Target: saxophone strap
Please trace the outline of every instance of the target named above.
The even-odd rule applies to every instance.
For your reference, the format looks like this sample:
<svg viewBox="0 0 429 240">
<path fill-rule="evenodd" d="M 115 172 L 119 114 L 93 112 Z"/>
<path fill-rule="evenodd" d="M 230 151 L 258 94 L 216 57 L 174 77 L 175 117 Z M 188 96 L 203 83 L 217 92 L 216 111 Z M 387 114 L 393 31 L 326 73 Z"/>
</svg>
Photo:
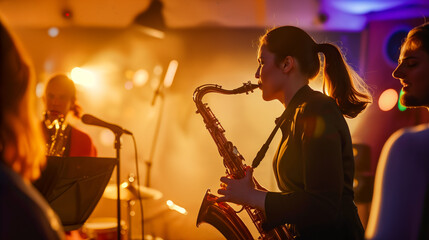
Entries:
<svg viewBox="0 0 429 240">
<path fill-rule="evenodd" d="M 277 131 L 280 127 L 286 120 L 287 119 L 293 119 L 296 109 L 299 105 L 300 103 L 304 102 L 304 100 L 310 93 L 314 91 L 307 85 L 305 85 L 297 91 L 280 117 L 276 119 L 276 125 L 266 142 L 261 148 L 252 163 L 252 167 L 255 168 L 258 166 L 264 157 L 268 149 L 269 145 L 274 137 Z"/>
<path fill-rule="evenodd" d="M 260 163 L 265 156 L 270 144 L 281 125 L 285 122 L 287 115 L 289 115 L 287 109 L 285 109 L 281 116 L 276 119 L 275 122 L 276 123 L 275 127 L 272 131 L 270 135 L 264 144 L 258 152 L 252 163 L 252 168 L 254 168 L 258 167 Z"/>
</svg>

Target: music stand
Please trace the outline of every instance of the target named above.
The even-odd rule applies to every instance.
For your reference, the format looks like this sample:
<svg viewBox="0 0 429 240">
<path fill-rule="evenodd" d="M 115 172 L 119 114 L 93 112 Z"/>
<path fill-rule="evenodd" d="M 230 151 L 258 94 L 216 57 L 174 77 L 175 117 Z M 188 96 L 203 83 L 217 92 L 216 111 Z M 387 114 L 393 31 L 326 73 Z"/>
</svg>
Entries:
<svg viewBox="0 0 429 240">
<path fill-rule="evenodd" d="M 52 208 L 57 214 L 62 222 L 65 231 L 69 231 L 79 229 L 86 221 L 94 209 L 101 197 L 109 181 L 115 166 L 117 162 L 116 158 L 77 157 L 76 157 L 47 157 L 47 165 L 40 178 L 33 184 L 45 198 Z"/>
</svg>

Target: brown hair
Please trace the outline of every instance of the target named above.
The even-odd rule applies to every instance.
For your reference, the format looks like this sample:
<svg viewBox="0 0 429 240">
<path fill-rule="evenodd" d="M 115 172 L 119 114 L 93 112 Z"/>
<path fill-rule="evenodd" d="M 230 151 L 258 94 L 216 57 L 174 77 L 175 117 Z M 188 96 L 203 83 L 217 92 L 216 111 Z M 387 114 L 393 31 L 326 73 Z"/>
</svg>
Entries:
<svg viewBox="0 0 429 240">
<path fill-rule="evenodd" d="M 409 31 L 407 37 L 403 43 L 404 44 L 409 41 L 413 42 L 417 44 L 428 54 L 429 54 L 429 22 L 416 27 Z"/>
<path fill-rule="evenodd" d="M 34 180 L 40 176 L 40 169 L 45 163 L 45 141 L 40 128 L 40 124 L 34 112 L 35 94 L 34 82 L 32 69 L 29 63 L 24 57 L 21 49 L 11 34 L 4 25 L 0 23 L 0 89 L 1 107 L 0 148 L 2 161 L 3 161 L 26 180 Z"/>
<path fill-rule="evenodd" d="M 327 93 L 335 100 L 341 111 L 346 117 L 353 118 L 355 117 L 366 108 L 367 104 L 371 102 L 371 96 L 367 93 L 366 86 L 358 75 L 346 62 L 339 48 L 334 45 L 329 43 L 317 44 L 306 32 L 299 28 L 291 26 L 282 26 L 271 30 L 261 37 L 260 42 L 260 46 L 265 45 L 269 51 L 275 54 L 278 64 L 287 56 L 291 56 L 297 59 L 300 64 L 301 72 L 306 75 L 309 79 L 316 77 L 320 69 L 320 61 L 318 53 L 320 52 L 324 54 L 324 73 L 323 80 L 325 93 L 325 86 L 327 89 Z M 361 90 L 356 89 L 356 83 Z"/>
</svg>

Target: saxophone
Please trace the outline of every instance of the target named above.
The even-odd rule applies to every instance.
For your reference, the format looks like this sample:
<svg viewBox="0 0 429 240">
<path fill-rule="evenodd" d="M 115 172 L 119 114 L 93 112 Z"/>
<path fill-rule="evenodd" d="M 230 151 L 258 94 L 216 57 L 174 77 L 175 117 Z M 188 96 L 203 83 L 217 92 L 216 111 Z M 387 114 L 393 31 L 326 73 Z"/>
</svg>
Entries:
<svg viewBox="0 0 429 240">
<path fill-rule="evenodd" d="M 60 114 L 58 118 L 53 120 L 54 121 L 50 121 L 48 117 L 48 113 L 45 113 L 45 119 L 44 123 L 45 125 L 48 130 L 48 137 L 50 134 L 47 145 L 47 156 L 52 156 L 63 157 L 65 152 L 67 139 L 68 137 L 65 131 L 67 126 L 65 122 L 65 116 L 61 114 Z"/>
<path fill-rule="evenodd" d="M 245 171 L 246 165 L 243 163 L 244 159 L 235 146 L 231 142 L 227 140 L 224 134 L 225 131 L 216 117 L 206 103 L 201 102 L 203 97 L 206 93 L 215 92 L 225 94 L 237 94 L 253 92 L 259 85 L 249 82 L 240 87 L 232 90 L 224 90 L 221 86 L 213 84 L 206 84 L 199 87 L 194 91 L 193 98 L 197 108 L 197 113 L 201 114 L 206 126 L 217 146 L 220 154 L 222 156 L 227 175 L 234 179 L 240 179 L 245 176 Z M 225 202 L 216 202 L 217 196 L 207 190 L 200 208 L 197 220 L 197 227 L 204 222 L 209 223 L 222 233 L 224 237 L 229 240 L 245 240 L 254 239 L 247 227 L 238 216 L 236 211 Z M 295 239 L 295 236 L 286 224 L 267 231 L 263 230 L 262 225 L 264 218 L 264 214 L 260 210 L 247 206 L 243 206 L 260 234 L 259 239 Z"/>
</svg>

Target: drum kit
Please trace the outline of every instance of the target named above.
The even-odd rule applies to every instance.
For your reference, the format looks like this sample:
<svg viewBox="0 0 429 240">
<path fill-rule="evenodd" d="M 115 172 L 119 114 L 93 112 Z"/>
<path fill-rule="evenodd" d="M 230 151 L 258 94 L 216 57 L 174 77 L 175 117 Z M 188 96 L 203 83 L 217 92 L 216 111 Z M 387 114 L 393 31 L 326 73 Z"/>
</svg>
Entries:
<svg viewBox="0 0 429 240">
<path fill-rule="evenodd" d="M 130 184 L 129 182 L 125 182 L 121 184 L 120 189 L 120 196 L 121 200 L 126 201 L 136 200 L 140 198 L 144 200 L 152 199 L 156 200 L 161 198 L 163 194 L 159 191 L 151 188 L 141 186 L 137 188 L 134 184 Z M 117 188 L 116 184 L 109 184 L 106 188 L 103 194 L 103 197 L 110 199 L 116 200 L 117 198 Z"/>
<path fill-rule="evenodd" d="M 122 219 L 121 224 L 121 240 L 132 240 L 131 235 L 131 218 L 134 213 L 132 210 L 132 206 L 135 200 L 157 200 L 162 197 L 162 193 L 155 189 L 142 186 L 137 186 L 134 184 L 133 177 L 129 177 L 127 182 L 123 182 L 120 186 L 120 200 L 127 202 L 128 210 L 128 225 Z M 82 229 L 83 233 L 90 239 L 99 240 L 117 240 L 117 218 L 94 218 L 88 220 L 84 225 Z M 108 199 L 117 200 L 117 184 L 108 184 L 103 194 L 103 197 Z"/>
</svg>

